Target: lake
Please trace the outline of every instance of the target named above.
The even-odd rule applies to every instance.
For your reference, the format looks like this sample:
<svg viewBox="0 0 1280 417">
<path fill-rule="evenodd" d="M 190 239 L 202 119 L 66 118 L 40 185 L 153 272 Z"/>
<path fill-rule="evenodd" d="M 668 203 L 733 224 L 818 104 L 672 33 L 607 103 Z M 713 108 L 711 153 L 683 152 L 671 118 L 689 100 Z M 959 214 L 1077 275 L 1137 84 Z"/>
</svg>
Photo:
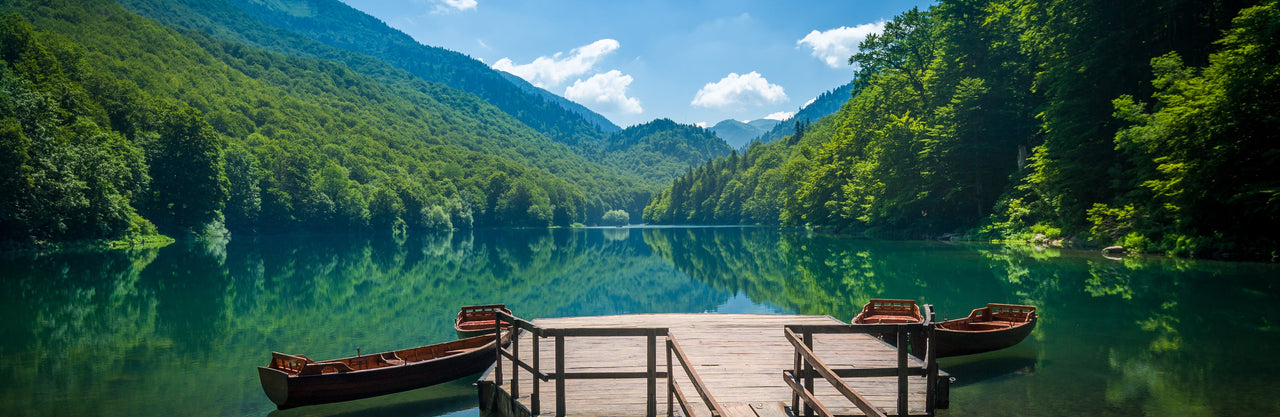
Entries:
<svg viewBox="0 0 1280 417">
<path fill-rule="evenodd" d="M 847 322 L 869 298 L 909 298 L 934 305 L 939 319 L 960 317 L 990 301 L 1039 305 L 1040 321 L 1032 336 L 1012 349 L 939 361 L 953 376 L 950 407 L 942 416 L 1166 416 L 1280 416 L 1280 265 L 1142 257 L 1108 260 L 1096 252 L 978 244 L 872 241 L 768 228 L 625 228 L 483 231 L 412 236 L 405 239 L 320 235 L 244 238 L 215 243 L 179 243 L 154 250 L 0 254 L 0 385 L 0 415 L 478 415 L 475 388 L 465 381 L 373 399 L 277 412 L 259 386 L 255 367 L 267 364 L 272 350 L 325 359 L 452 340 L 452 321 L 460 305 L 505 303 L 523 318 L 638 313 L 704 312 L 830 315 Z"/>
</svg>

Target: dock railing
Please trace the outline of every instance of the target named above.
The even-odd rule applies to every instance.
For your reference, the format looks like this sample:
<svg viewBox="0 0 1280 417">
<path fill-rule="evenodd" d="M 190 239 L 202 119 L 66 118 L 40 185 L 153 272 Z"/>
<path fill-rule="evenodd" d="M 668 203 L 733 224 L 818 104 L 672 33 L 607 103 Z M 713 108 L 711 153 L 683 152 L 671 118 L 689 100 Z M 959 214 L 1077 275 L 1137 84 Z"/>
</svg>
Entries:
<svg viewBox="0 0 1280 417">
<path fill-rule="evenodd" d="M 796 348 L 793 369 L 783 371 L 785 382 L 793 389 L 792 410 L 798 417 L 803 400 L 803 416 L 819 415 L 826 417 L 834 416 L 825 405 L 819 402 L 815 394 L 815 377 L 822 377 L 867 416 L 888 417 L 884 411 L 871 405 L 869 401 L 851 388 L 841 378 L 876 377 L 898 377 L 897 416 L 910 416 L 908 401 L 909 388 L 908 376 L 922 376 L 926 377 L 925 414 L 931 416 L 935 414 L 939 372 L 934 352 L 934 329 L 932 305 L 924 305 L 924 323 L 906 324 L 826 325 L 789 325 L 784 327 L 785 337 Z M 847 334 L 895 335 L 897 343 L 897 366 L 893 368 L 832 369 L 813 353 L 814 334 Z M 917 346 L 924 346 L 923 358 L 924 366 L 911 366 L 908 360 L 908 348 L 916 338 L 924 338 Z"/>
<path fill-rule="evenodd" d="M 498 310 L 495 315 L 494 334 L 499 333 L 503 323 L 510 323 L 513 333 L 510 351 L 498 344 L 494 374 L 496 386 L 504 385 L 502 357 L 509 359 L 512 364 L 509 392 L 512 398 L 520 398 L 520 370 L 524 369 L 533 377 L 529 411 L 534 417 L 541 414 L 541 383 L 554 380 L 556 395 L 556 416 L 564 416 L 566 400 L 565 381 L 573 379 L 647 379 L 647 417 L 657 416 L 657 378 L 666 378 L 668 382 L 668 399 L 667 416 L 673 415 L 675 404 L 672 399 L 677 399 L 685 416 L 690 416 L 686 397 L 672 378 L 673 356 L 677 360 L 714 417 L 722 417 L 723 411 L 707 391 L 704 384 L 688 363 L 687 357 L 666 328 L 542 328 L 527 321 Z M 647 337 L 647 353 L 646 370 L 642 372 L 566 372 L 565 353 L 565 340 L 570 337 Z M 554 338 L 555 371 L 549 374 L 541 370 L 540 338 Z M 531 363 L 520 359 L 520 330 L 533 335 Z M 666 372 L 659 372 L 657 364 L 657 336 L 666 337 L 667 367 Z"/>
<path fill-rule="evenodd" d="M 683 417 L 693 417 L 689 409 L 689 401 L 676 381 L 673 370 L 673 356 L 680 364 L 686 375 L 713 417 L 723 417 L 725 413 L 706 388 L 705 384 L 688 362 L 687 356 L 674 337 L 668 335 L 667 344 L 667 370 L 668 380 L 667 417 L 675 416 L 674 409 L 675 401 L 672 399 L 678 400 Z"/>
</svg>

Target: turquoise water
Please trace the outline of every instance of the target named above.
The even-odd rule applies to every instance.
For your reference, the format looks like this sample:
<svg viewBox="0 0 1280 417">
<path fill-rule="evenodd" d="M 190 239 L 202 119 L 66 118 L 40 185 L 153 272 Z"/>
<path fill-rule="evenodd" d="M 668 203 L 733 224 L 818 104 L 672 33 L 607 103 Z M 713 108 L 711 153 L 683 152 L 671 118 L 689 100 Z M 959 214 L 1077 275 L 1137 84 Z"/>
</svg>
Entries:
<svg viewBox="0 0 1280 417">
<path fill-rule="evenodd" d="M 847 321 L 869 297 L 910 298 L 934 305 L 939 318 L 964 316 L 972 308 L 994 301 L 1038 305 L 1040 324 L 1027 341 L 1007 350 L 940 362 L 954 377 L 950 408 L 939 415 L 962 416 L 1109 415 L 1280 416 L 1277 354 L 1280 350 L 1280 265 L 1148 258 L 1109 260 L 1094 252 L 929 242 L 880 242 L 752 228 L 610 228 L 606 229 L 483 231 L 393 239 L 343 236 L 295 236 L 234 239 L 216 244 L 176 244 L 154 250 L 0 255 L 0 361 L 0 415 L 478 415 L 474 387 L 460 382 L 374 399 L 276 412 L 258 385 L 255 367 L 266 363 L 272 350 L 325 358 L 441 342 L 455 337 L 450 324 L 460 305 L 502 302 L 524 317 L 673 312 L 825 314 Z"/>
</svg>

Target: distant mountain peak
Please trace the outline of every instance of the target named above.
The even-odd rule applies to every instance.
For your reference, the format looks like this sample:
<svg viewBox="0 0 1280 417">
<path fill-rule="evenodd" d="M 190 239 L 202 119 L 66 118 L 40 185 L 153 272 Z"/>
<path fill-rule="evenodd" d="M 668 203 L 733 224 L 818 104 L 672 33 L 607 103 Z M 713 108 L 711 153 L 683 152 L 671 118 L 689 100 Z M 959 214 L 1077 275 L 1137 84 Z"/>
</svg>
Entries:
<svg viewBox="0 0 1280 417">
<path fill-rule="evenodd" d="M 732 119 L 726 119 L 707 129 L 714 132 L 718 136 L 723 139 L 732 147 L 736 149 L 741 149 L 755 139 L 766 133 L 780 123 L 780 121 L 771 119 L 759 119 L 748 122 L 744 122 Z"/>
</svg>

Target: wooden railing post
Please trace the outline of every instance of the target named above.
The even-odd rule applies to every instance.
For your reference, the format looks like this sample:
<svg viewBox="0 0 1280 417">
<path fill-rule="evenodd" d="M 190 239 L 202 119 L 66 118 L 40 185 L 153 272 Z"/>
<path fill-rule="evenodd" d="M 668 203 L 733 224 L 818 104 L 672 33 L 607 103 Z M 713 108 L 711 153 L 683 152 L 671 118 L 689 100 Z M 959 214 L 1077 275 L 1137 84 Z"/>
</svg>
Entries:
<svg viewBox="0 0 1280 417">
<path fill-rule="evenodd" d="M 905 324 L 896 326 L 896 335 L 898 343 L 897 350 L 897 365 L 898 387 L 897 407 L 899 416 L 908 416 L 908 360 L 908 346 L 910 345 Z"/>
<path fill-rule="evenodd" d="M 519 398 L 519 370 L 520 366 L 515 363 L 520 360 L 519 349 L 519 338 L 516 337 L 519 329 L 512 325 L 513 334 L 511 343 L 512 347 L 513 364 L 511 374 L 511 388 L 510 390 L 512 398 Z M 500 332 L 497 337 L 501 337 Z M 501 344 L 500 339 L 499 340 L 499 345 Z"/>
<path fill-rule="evenodd" d="M 934 322 L 935 318 L 931 305 L 925 305 L 928 312 L 925 333 L 925 352 L 924 352 L 926 364 L 926 396 L 925 400 L 926 414 L 931 416 L 935 414 L 936 410 L 937 380 L 939 371 L 935 353 L 935 326 Z"/>
<path fill-rule="evenodd" d="M 565 372 L 565 336 L 561 334 L 555 334 L 555 341 L 556 371 L 556 416 L 561 417 L 565 415 L 566 400 L 565 391 L 565 380 L 564 376 Z"/>
<path fill-rule="evenodd" d="M 670 417 L 674 416 L 674 397 L 675 389 L 674 370 L 672 361 L 673 351 L 673 347 L 670 336 L 668 334 L 666 345 L 667 384 L 667 411 L 666 416 Z"/>
<path fill-rule="evenodd" d="M 795 349 L 793 368 L 793 375 L 797 376 L 801 375 L 802 359 L 801 353 L 799 349 Z M 792 402 L 792 414 L 799 415 L 801 406 L 800 402 L 801 398 L 799 392 L 793 389 Z"/>
<path fill-rule="evenodd" d="M 650 329 L 647 336 L 647 388 L 648 392 L 647 405 L 647 417 L 655 417 L 657 412 L 656 401 L 656 377 L 657 373 L 656 366 L 656 330 Z"/>
<path fill-rule="evenodd" d="M 535 416 L 541 414 L 540 405 L 540 384 L 542 371 L 540 367 L 540 356 L 539 339 L 543 336 L 538 332 L 531 332 L 533 362 L 534 374 L 532 377 L 531 412 Z"/>
<path fill-rule="evenodd" d="M 503 348 L 500 337 L 502 317 L 502 312 L 496 312 L 494 321 L 495 333 L 498 338 L 495 344 L 495 383 L 496 387 L 500 388 L 503 382 L 502 370 Z M 518 366 L 513 361 L 513 367 Z"/>
<path fill-rule="evenodd" d="M 804 377 L 805 388 L 808 392 L 813 393 L 815 389 L 814 374 L 814 368 L 812 364 L 805 360 L 804 369 Z M 812 351 L 814 346 L 813 333 L 807 330 L 803 334 L 803 343 L 809 351 Z M 810 417 L 814 416 L 814 410 L 806 403 L 804 410 L 805 416 Z"/>
<path fill-rule="evenodd" d="M 668 333 L 667 341 L 669 352 L 669 371 L 667 376 L 684 413 L 687 416 L 691 414 L 688 409 L 689 401 L 680 390 L 674 379 L 670 369 L 677 360 L 690 383 L 711 413 L 711 417 L 722 417 L 726 415 L 723 409 L 706 387 L 706 385 L 688 361 L 688 357 L 675 338 Z M 671 410 L 668 414 L 673 414 L 675 410 Z"/>
</svg>

